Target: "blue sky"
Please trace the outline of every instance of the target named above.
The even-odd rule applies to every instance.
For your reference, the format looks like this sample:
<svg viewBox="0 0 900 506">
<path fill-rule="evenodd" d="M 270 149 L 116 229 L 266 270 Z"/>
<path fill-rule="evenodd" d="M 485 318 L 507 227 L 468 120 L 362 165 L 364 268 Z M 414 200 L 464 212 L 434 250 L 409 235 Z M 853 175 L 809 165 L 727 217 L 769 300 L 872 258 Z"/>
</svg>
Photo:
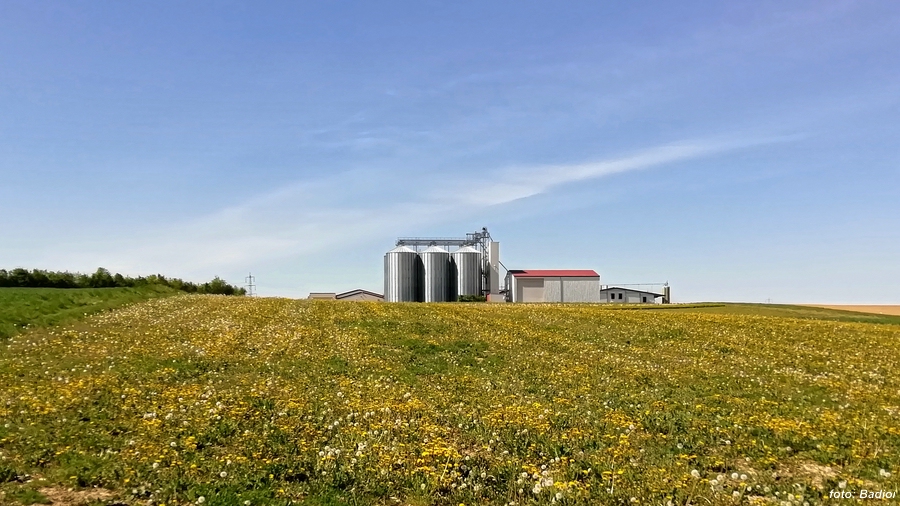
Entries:
<svg viewBox="0 0 900 506">
<path fill-rule="evenodd" d="M 501 243 L 502 262 L 510 268 L 594 268 L 607 283 L 670 282 L 676 302 L 707 300 L 900 304 L 900 3 L 895 1 L 601 2 L 50 2 L 9 0 L 0 4 L 0 266 L 92 271 L 99 266 L 130 274 L 160 273 L 201 281 L 217 275 L 236 283 L 252 270 L 262 294 L 303 297 L 310 291 L 339 291 L 358 287 L 381 291 L 383 255 L 398 236 L 457 236 L 486 226 Z"/>
</svg>

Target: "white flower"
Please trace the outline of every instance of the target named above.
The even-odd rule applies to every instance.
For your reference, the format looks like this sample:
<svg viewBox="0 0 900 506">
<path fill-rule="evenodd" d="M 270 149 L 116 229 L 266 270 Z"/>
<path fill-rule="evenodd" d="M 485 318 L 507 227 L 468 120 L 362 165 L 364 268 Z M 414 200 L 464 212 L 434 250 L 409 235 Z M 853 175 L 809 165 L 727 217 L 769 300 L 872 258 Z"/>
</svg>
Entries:
<svg viewBox="0 0 900 506">
<path fill-rule="evenodd" d="M 561 500 L 563 496 L 564 495 L 560 492 L 557 492 L 555 495 L 556 500 Z"/>
<path fill-rule="evenodd" d="M 200 496 L 197 500 L 196 503 L 198 504 L 202 504 L 205 502 L 205 498 L 204 496 Z"/>
<path fill-rule="evenodd" d="M 879 471 L 879 475 L 888 479 L 891 475 L 892 474 L 884 469 L 880 469 Z"/>
<path fill-rule="evenodd" d="M 251 503 L 251 501 L 249 500 L 245 500 L 243 504 L 246 506 L 249 506 Z"/>
<path fill-rule="evenodd" d="M 159 467 L 159 463 L 155 462 L 152 464 L 152 468 L 155 469 L 157 469 Z"/>
<path fill-rule="evenodd" d="M 700 478 L 700 474 L 698 470 L 695 469 L 690 472 L 691 476 L 695 478 Z"/>
<path fill-rule="evenodd" d="M 538 494 L 541 492 L 542 488 L 540 484 L 538 483 L 536 484 L 535 484 L 532 491 L 534 494 Z"/>
<path fill-rule="evenodd" d="M 174 441 L 173 441 L 171 442 L 170 443 L 170 447 L 176 447 L 177 445 L 178 444 Z"/>
<path fill-rule="evenodd" d="M 732 479 L 737 480 L 739 477 L 738 473 L 732 473 L 731 476 Z"/>
<path fill-rule="evenodd" d="M 847 481 L 841 481 L 838 483 L 838 487 L 841 489 L 845 489 L 847 485 Z"/>
<path fill-rule="evenodd" d="M 732 494 L 734 498 L 738 498 L 740 496 L 740 492 L 736 490 L 732 492 Z"/>
<path fill-rule="evenodd" d="M 221 471 L 219 474 L 220 477 L 223 478 L 227 477 L 228 473 L 225 471 Z"/>
<path fill-rule="evenodd" d="M 710 485 L 714 487 L 718 485 L 719 484 L 718 480 L 714 479 L 710 481 Z"/>
<path fill-rule="evenodd" d="M 425 482 L 424 484 L 423 482 L 420 486 L 421 491 L 422 490 L 425 490 L 426 486 Z"/>
<path fill-rule="evenodd" d="M 742 474 L 741 473 L 740 478 L 742 481 L 746 481 L 748 477 L 747 476 L 746 474 Z"/>
</svg>

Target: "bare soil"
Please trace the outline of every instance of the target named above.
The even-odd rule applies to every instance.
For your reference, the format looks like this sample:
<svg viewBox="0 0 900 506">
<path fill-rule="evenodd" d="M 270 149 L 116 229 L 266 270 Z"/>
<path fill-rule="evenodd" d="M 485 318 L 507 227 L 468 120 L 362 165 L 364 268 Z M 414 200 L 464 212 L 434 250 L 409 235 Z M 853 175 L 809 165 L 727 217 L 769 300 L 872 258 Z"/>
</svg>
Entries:
<svg viewBox="0 0 900 506">
<path fill-rule="evenodd" d="M 94 502 L 107 500 L 116 496 L 110 491 L 102 488 L 79 490 L 68 489 L 60 487 L 40 488 L 39 492 L 49 499 L 53 505 L 64 506 L 77 506 L 86 505 Z"/>
<path fill-rule="evenodd" d="M 900 316 L 900 305 L 828 305 L 806 304 L 806 306 L 819 307 L 838 310 L 851 311 L 865 313 L 889 315 Z"/>
</svg>

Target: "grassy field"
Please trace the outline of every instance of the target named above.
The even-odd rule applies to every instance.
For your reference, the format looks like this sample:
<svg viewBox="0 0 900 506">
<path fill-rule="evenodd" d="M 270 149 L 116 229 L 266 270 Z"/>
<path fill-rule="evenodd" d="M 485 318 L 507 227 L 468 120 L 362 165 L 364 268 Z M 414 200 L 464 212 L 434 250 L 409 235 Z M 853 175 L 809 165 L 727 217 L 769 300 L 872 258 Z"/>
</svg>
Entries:
<svg viewBox="0 0 900 506">
<path fill-rule="evenodd" d="M 819 319 L 729 313 L 720 305 L 644 310 L 578 305 L 396 304 L 185 296 L 157 299 L 89 317 L 71 325 L 28 331 L 0 346 L 0 502 L 120 502 L 138 504 L 449 504 L 653 504 L 826 504 L 829 491 L 897 491 L 900 462 L 900 376 L 896 370 L 900 348 L 900 325 Z M 735 306 L 731 313 L 754 310 Z"/>
<path fill-rule="evenodd" d="M 45 288 L 0 288 L 0 340 L 6 339 L 31 327 L 44 327 L 75 320 L 94 313 L 157 297 L 172 295 L 178 292 L 170 288 L 155 285 L 136 288 L 59 289 Z"/>
</svg>

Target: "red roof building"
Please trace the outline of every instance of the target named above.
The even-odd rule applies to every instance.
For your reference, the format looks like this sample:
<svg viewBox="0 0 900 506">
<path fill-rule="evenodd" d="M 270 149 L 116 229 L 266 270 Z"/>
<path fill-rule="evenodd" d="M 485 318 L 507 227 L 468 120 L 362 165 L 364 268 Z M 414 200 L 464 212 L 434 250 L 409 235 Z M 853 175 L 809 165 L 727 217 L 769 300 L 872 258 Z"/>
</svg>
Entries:
<svg viewBox="0 0 900 506">
<path fill-rule="evenodd" d="M 599 278 L 600 276 L 596 271 L 592 270 L 510 270 L 509 273 L 515 277 L 595 277 Z"/>
</svg>

